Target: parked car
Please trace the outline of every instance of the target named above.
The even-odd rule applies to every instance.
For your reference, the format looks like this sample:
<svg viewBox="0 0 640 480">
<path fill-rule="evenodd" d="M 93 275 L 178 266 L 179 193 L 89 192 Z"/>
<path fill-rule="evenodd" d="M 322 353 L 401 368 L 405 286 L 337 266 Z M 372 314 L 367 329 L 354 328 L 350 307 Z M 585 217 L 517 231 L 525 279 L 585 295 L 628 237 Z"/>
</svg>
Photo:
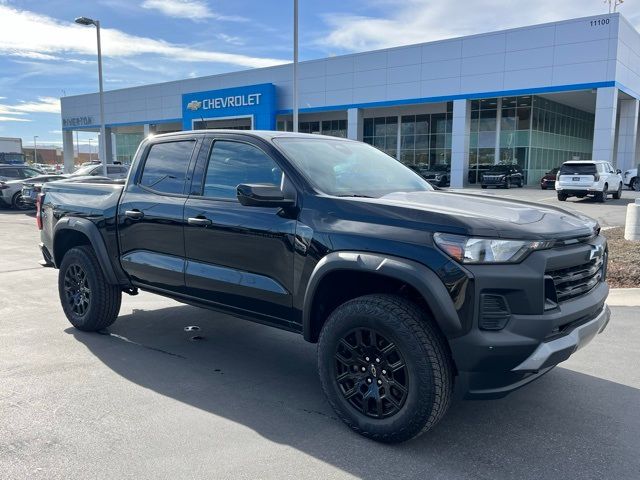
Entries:
<svg viewBox="0 0 640 480">
<path fill-rule="evenodd" d="M 468 183 L 475 184 L 480 182 L 483 174 L 491 168 L 493 167 L 493 165 L 485 164 L 479 164 L 477 165 L 470 165 L 468 173 Z"/>
<path fill-rule="evenodd" d="M 72 173 L 71 176 L 103 176 L 103 171 L 102 164 L 98 163 L 90 163 L 79 168 Z M 115 179 L 122 178 L 126 178 L 129 168 L 119 164 L 107 164 L 107 177 Z"/>
<path fill-rule="evenodd" d="M 24 208 L 21 197 L 22 183 L 24 179 L 33 177 L 38 175 L 42 175 L 42 172 L 32 167 L 24 165 L 0 165 L 0 205 L 7 207 L 11 207 L 20 209 Z"/>
<path fill-rule="evenodd" d="M 101 165 L 92 164 L 81 168 L 71 174 L 59 175 L 40 175 L 36 177 L 5 182 L 3 187 L 0 183 L 0 189 L 7 204 L 17 209 L 30 209 L 34 208 L 37 195 L 41 190 L 42 184 L 53 181 L 95 181 L 99 178 L 107 178 L 102 176 L 103 171 Z M 128 172 L 128 168 L 121 165 L 107 165 L 108 178 L 113 179 L 125 179 Z"/>
<path fill-rule="evenodd" d="M 631 190 L 640 191 L 640 182 L 638 178 L 638 170 L 637 168 L 631 169 L 624 172 L 623 179 L 623 183 Z"/>
<path fill-rule="evenodd" d="M 507 165 L 501 164 L 503 165 L 493 165 L 482 174 L 481 181 L 481 188 L 485 189 L 490 186 L 496 187 L 509 188 L 512 186 L 523 187 L 524 183 L 524 174 L 522 169 L 518 165 L 514 164 Z"/>
<path fill-rule="evenodd" d="M 574 196 L 579 198 L 583 198 L 587 196 L 593 196 L 598 202 L 605 202 L 608 195 L 612 195 L 615 200 L 621 198 L 623 181 L 620 170 L 616 170 L 609 162 L 603 161 L 589 161 L 581 160 L 579 161 L 570 161 L 566 162 L 561 166 L 555 186 L 558 200 L 565 201 L 570 197 Z"/>
<path fill-rule="evenodd" d="M 545 175 L 541 178 L 540 182 L 540 186 L 543 191 L 550 188 L 554 190 L 557 175 L 559 168 L 557 167 L 545 173 Z"/>
<path fill-rule="evenodd" d="M 84 332 L 107 329 L 118 317 L 122 293 L 135 294 L 140 289 L 301 334 L 308 341 L 318 343 L 318 369 L 322 387 L 337 416 L 358 433 L 381 442 L 402 442 L 429 430 L 446 414 L 455 385 L 469 398 L 498 398 L 542 376 L 599 334 L 608 323 L 606 270 L 607 243 L 594 219 L 552 207 L 449 191 L 437 191 L 399 162 L 370 145 L 345 139 L 283 132 L 212 130 L 178 132 L 145 138 L 137 151 L 126 186 L 113 184 L 53 182 L 44 185 L 37 216 L 45 262 L 59 269 L 58 288 L 63 310 L 71 324 Z"/>
<path fill-rule="evenodd" d="M 421 175 L 428 181 L 432 184 L 441 187 L 445 187 L 450 185 L 450 165 L 442 164 L 437 164 L 423 169 Z"/>
</svg>

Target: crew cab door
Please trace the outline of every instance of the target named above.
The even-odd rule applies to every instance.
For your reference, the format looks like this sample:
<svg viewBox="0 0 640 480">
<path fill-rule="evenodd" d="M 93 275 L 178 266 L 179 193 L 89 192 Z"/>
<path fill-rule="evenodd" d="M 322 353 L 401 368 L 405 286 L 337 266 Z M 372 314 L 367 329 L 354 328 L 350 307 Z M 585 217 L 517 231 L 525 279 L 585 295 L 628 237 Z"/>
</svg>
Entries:
<svg viewBox="0 0 640 480">
<path fill-rule="evenodd" d="M 146 146 L 136 170 L 132 175 L 120 200 L 117 217 L 119 234 L 121 262 L 123 268 L 131 277 L 135 283 L 173 292 L 183 292 L 185 260 L 183 213 L 191 178 L 192 160 L 198 147 L 198 139 L 186 137 L 169 141 L 156 141 Z"/>
<path fill-rule="evenodd" d="M 296 219 L 279 208 L 244 206 L 239 203 L 236 194 L 238 185 L 247 183 L 280 184 L 283 174 L 276 160 L 249 137 L 224 135 L 208 139 L 201 152 L 194 180 L 191 194 L 186 202 L 184 214 L 185 225 L 186 285 L 188 294 L 240 313 L 250 313 L 272 323 L 287 324 L 292 309 L 293 251 Z"/>
</svg>

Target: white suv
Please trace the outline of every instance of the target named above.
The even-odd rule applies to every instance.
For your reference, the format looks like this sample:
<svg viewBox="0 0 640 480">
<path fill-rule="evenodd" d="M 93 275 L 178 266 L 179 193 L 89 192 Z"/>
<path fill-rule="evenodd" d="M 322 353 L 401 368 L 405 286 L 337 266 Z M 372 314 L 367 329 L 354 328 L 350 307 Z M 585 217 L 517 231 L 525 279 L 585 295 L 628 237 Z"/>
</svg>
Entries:
<svg viewBox="0 0 640 480">
<path fill-rule="evenodd" d="M 636 167 L 635 169 L 631 169 L 624 172 L 623 183 L 631 190 L 640 191 L 640 182 L 638 178 L 638 170 Z"/>
<path fill-rule="evenodd" d="M 565 201 L 568 197 L 575 196 L 579 198 L 583 198 L 588 195 L 593 195 L 596 200 L 600 202 L 605 202 L 608 194 L 612 194 L 614 199 L 619 199 L 621 196 L 623 183 L 620 170 L 615 170 L 613 166 L 608 162 L 604 161 L 569 161 L 564 163 L 561 167 L 555 184 L 558 200 Z"/>
</svg>

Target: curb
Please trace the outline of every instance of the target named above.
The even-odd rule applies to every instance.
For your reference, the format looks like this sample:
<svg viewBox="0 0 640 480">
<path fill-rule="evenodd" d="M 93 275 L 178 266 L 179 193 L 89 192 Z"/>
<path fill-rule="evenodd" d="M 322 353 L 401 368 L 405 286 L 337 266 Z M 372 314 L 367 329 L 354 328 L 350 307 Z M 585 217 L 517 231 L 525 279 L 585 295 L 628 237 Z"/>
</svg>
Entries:
<svg viewBox="0 0 640 480">
<path fill-rule="evenodd" d="M 618 288 L 610 290 L 609 295 L 606 302 L 610 306 L 640 307 L 640 288 Z"/>
</svg>

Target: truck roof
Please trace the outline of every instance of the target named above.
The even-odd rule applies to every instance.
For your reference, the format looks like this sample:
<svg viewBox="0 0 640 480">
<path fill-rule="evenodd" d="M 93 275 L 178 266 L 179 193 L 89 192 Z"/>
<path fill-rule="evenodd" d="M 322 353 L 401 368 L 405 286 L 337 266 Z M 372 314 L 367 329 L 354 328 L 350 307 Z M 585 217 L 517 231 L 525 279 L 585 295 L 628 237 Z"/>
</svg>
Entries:
<svg viewBox="0 0 640 480">
<path fill-rule="evenodd" d="M 192 135 L 195 134 L 225 134 L 246 135 L 269 140 L 279 137 L 314 138 L 327 138 L 346 141 L 353 141 L 349 139 L 340 137 L 320 136 L 316 134 L 299 133 L 282 131 L 256 130 L 214 129 L 206 129 L 202 130 L 192 130 L 159 134 L 153 136 L 153 138 L 161 138 Z"/>
</svg>

